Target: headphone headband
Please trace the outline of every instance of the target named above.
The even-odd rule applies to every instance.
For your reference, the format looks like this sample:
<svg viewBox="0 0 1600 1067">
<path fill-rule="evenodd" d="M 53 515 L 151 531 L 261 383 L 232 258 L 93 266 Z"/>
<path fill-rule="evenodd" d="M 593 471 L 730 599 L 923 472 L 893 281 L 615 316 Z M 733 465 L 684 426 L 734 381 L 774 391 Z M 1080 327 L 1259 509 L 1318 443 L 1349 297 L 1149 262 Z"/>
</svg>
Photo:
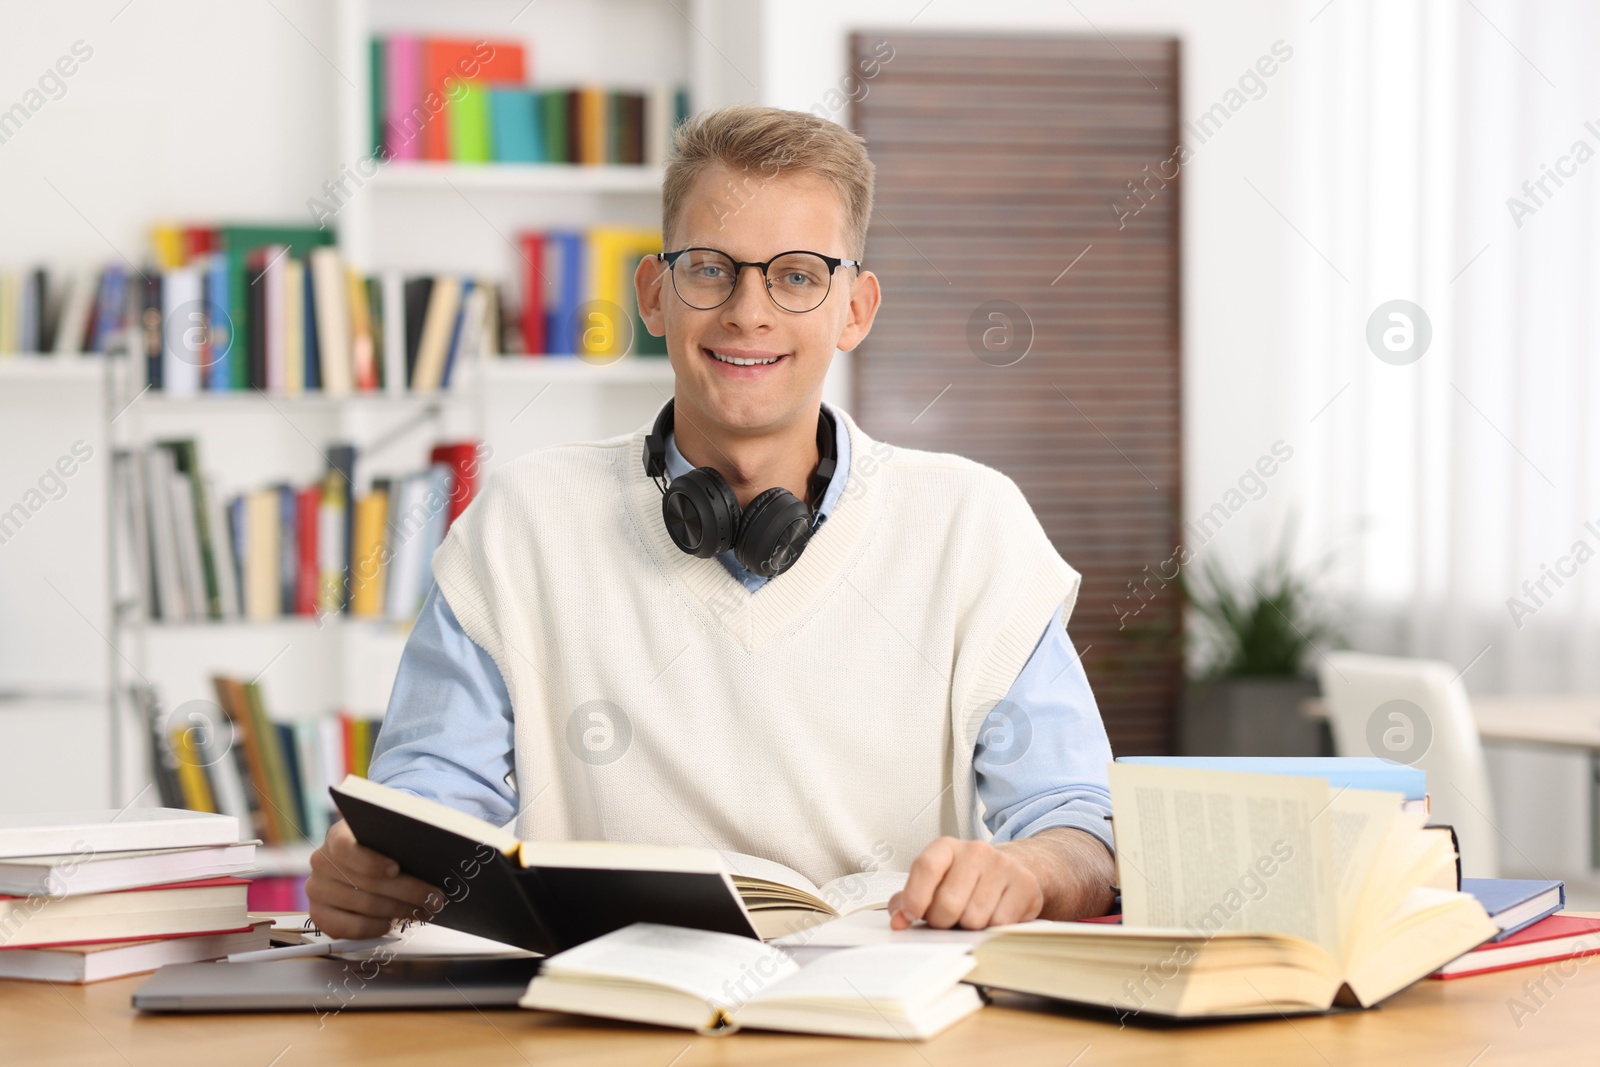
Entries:
<svg viewBox="0 0 1600 1067">
<path fill-rule="evenodd" d="M 814 509 L 819 506 L 836 470 L 837 462 L 837 427 L 833 416 L 825 405 L 820 408 L 816 441 L 820 458 L 816 468 L 808 480 L 808 496 L 816 502 L 810 505 Z M 666 477 L 667 437 L 673 432 L 675 403 L 675 397 L 668 400 L 658 414 L 645 443 L 644 468 L 647 476 L 657 481 Z"/>
</svg>

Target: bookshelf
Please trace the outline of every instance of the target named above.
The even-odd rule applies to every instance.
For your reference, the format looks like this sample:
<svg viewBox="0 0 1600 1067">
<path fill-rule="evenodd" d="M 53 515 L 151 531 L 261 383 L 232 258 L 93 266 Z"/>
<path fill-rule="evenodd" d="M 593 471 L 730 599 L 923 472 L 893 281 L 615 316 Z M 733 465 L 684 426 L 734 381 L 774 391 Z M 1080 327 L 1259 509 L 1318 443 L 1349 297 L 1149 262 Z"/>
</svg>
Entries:
<svg viewBox="0 0 1600 1067">
<path fill-rule="evenodd" d="M 174 437 L 196 440 L 203 468 L 223 496 L 278 482 L 307 484 L 322 476 L 329 442 L 351 442 L 363 451 L 357 484 L 381 474 L 422 468 L 435 441 L 478 439 L 493 449 L 485 471 L 531 449 L 626 432 L 648 420 L 672 391 L 672 369 L 665 358 L 625 356 L 611 363 L 515 356 L 460 365 L 450 388 L 434 394 L 285 395 L 232 392 L 178 396 L 143 390 L 140 369 L 126 358 L 0 358 L 0 384 L 73 392 L 75 410 L 97 415 L 107 453 L 90 550 L 105 562 L 110 597 L 94 617 L 107 638 L 94 655 L 98 678 L 79 702 L 110 716 L 74 759 L 106 768 L 104 804 L 116 806 L 139 794 L 149 804 L 148 728 L 127 696 L 128 683 L 143 677 L 158 686 L 165 708 L 215 699 L 210 680 L 216 672 L 261 681 L 270 712 L 281 720 L 343 708 L 367 717 L 382 714 L 410 623 L 339 616 L 179 621 L 145 619 L 124 604 L 128 578 L 116 560 L 120 501 L 109 457 Z M 369 153 L 367 42 L 371 36 L 402 28 L 425 34 L 521 39 L 529 48 L 532 80 L 543 84 L 666 80 L 690 84 L 693 107 L 729 101 L 715 68 L 733 43 L 719 36 L 749 22 L 737 5 L 705 0 L 543 0 L 537 5 L 480 0 L 444 7 L 416 0 L 338 0 L 333 9 L 335 80 L 335 161 L 353 161 Z M 660 166 L 488 165 L 394 162 L 365 180 L 332 221 L 342 257 L 365 273 L 394 268 L 410 273 L 461 272 L 497 280 L 505 294 L 517 293 L 520 264 L 514 241 L 519 230 L 604 223 L 659 226 Z M 305 873 L 310 845 L 271 849 L 271 874 Z M 39 708 L 42 701 L 18 696 L 6 706 Z M 708 38 L 695 27 L 721 26 Z"/>
</svg>

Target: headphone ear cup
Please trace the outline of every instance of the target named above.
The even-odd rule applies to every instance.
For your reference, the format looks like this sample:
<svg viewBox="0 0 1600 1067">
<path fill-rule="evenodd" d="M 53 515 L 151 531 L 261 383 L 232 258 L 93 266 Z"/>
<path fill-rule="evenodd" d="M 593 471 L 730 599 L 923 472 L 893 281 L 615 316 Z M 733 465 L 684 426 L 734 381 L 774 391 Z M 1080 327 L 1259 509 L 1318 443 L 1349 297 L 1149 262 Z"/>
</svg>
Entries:
<svg viewBox="0 0 1600 1067">
<path fill-rule="evenodd" d="M 786 489 L 776 486 L 759 493 L 744 510 L 735 546 L 735 554 L 740 563 L 753 573 L 770 578 L 782 573 L 796 561 L 808 542 L 812 533 L 810 508 Z"/>
<path fill-rule="evenodd" d="M 687 472 L 669 483 L 662 500 L 663 521 L 673 541 L 682 551 L 700 558 L 710 558 L 732 547 L 738 535 L 741 517 L 736 495 L 720 474 L 712 468 L 702 467 Z"/>
</svg>

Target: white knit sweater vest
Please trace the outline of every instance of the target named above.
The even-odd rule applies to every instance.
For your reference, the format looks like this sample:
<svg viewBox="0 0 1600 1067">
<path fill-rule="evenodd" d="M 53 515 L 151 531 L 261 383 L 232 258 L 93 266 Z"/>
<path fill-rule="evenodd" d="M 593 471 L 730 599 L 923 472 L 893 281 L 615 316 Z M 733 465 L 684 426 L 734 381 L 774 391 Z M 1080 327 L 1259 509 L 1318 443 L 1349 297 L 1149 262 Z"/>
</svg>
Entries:
<svg viewBox="0 0 1600 1067">
<path fill-rule="evenodd" d="M 751 594 L 715 558 L 692 558 L 675 547 L 661 520 L 661 492 L 641 469 L 647 425 L 626 436 L 535 451 L 498 469 L 454 525 L 432 561 L 441 591 L 467 634 L 490 654 L 505 677 L 515 714 L 515 766 L 521 806 L 515 829 L 530 841 L 591 839 L 716 847 L 786 862 L 817 883 L 872 866 L 901 871 L 938 835 L 988 836 L 976 812 L 973 752 L 978 727 L 1015 680 L 1057 606 L 1073 607 L 1080 577 L 1055 551 L 1015 482 L 998 471 L 960 456 L 894 447 L 868 437 L 848 414 L 835 407 L 851 434 L 851 466 L 844 494 L 794 566 Z"/>
</svg>

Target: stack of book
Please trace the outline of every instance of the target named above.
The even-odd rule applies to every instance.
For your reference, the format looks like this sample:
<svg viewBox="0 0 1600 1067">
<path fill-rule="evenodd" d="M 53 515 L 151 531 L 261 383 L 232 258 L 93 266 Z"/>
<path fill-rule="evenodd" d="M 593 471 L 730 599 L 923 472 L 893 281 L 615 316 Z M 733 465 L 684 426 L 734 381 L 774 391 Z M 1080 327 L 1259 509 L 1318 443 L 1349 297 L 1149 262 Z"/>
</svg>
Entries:
<svg viewBox="0 0 1600 1067">
<path fill-rule="evenodd" d="M 396 270 L 365 276 L 343 261 L 333 247 L 333 230 L 313 227 L 158 225 L 152 233 L 156 267 L 136 280 L 137 319 L 142 327 L 139 349 L 145 359 L 150 386 L 171 394 L 257 390 L 288 395 L 319 391 L 332 395 L 377 392 L 432 392 L 448 387 L 462 364 L 499 352 L 499 288 L 490 281 L 448 274 L 410 278 Z"/>
<path fill-rule="evenodd" d="M 270 920 L 252 923 L 246 909 L 247 880 L 237 876 L 255 870 L 255 841 L 239 841 L 239 823 L 234 817 L 161 808 L 0 817 L 0 977 L 82 983 L 152 970 L 166 964 L 203 961 L 269 946 Z"/>
<path fill-rule="evenodd" d="M 339 444 L 328 447 L 329 470 L 319 482 L 306 486 L 279 484 L 225 497 L 203 472 L 195 440 L 175 438 L 121 454 L 115 460 L 122 532 L 117 542 L 133 586 L 128 592 L 134 609 L 149 618 L 170 621 L 246 619 L 269 620 L 285 616 L 343 614 L 364 618 L 406 621 L 414 618 L 431 583 L 431 558 L 447 529 L 475 494 L 482 454 L 478 442 L 446 442 L 432 448 L 428 469 L 404 475 L 373 477 L 368 492 L 356 492 L 356 446 Z"/>
<path fill-rule="evenodd" d="M 638 88 L 574 87 L 532 88 L 525 46 L 515 41 L 426 38 L 408 33 L 393 33 L 371 41 L 371 122 L 373 155 L 379 159 L 473 163 L 557 163 L 599 165 L 660 165 L 667 160 L 672 129 L 689 114 L 686 89 L 662 83 Z"/>
<path fill-rule="evenodd" d="M 639 260 L 663 251 L 659 229 L 599 225 L 584 231 L 560 230 L 519 234 L 522 263 L 521 351 L 528 354 L 577 355 L 606 362 L 626 354 L 665 356 L 665 338 L 649 334 L 638 311 L 634 279 Z"/>
</svg>

